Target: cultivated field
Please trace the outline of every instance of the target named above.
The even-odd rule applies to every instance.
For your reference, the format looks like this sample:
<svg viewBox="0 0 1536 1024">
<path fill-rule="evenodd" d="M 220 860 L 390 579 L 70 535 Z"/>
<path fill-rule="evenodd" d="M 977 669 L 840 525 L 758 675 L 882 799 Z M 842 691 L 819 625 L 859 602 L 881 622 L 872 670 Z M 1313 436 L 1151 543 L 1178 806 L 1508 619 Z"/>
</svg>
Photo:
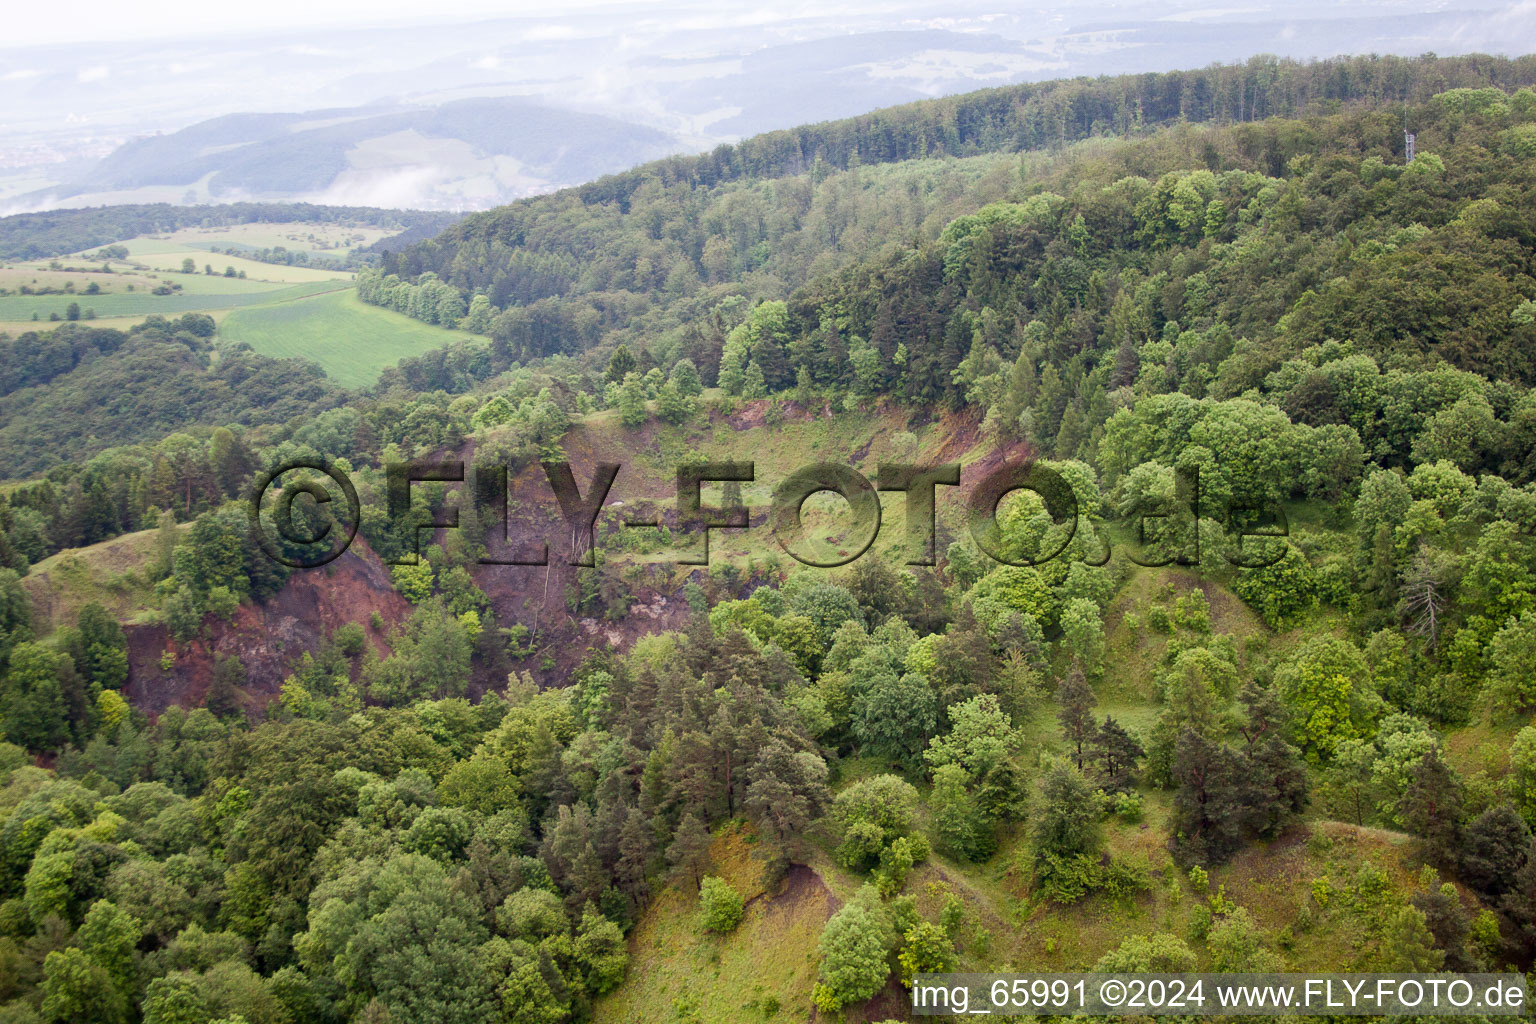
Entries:
<svg viewBox="0 0 1536 1024">
<path fill-rule="evenodd" d="M 353 274 L 340 268 L 339 258 L 349 245 L 365 245 L 388 233 L 378 228 L 350 228 L 320 224 L 251 224 L 220 228 L 193 228 L 162 236 L 137 238 L 117 243 L 128 255 L 102 260 L 100 248 L 56 259 L 0 264 L 0 330 L 15 334 L 68 318 L 74 304 L 80 317 L 102 327 L 128 327 L 151 314 L 174 315 L 193 311 L 206 313 L 221 321 L 230 310 L 257 304 L 276 303 L 347 288 Z M 289 249 L 336 254 L 338 267 L 286 266 L 211 251 L 232 246 L 253 250 L 281 245 Z M 187 259 L 193 260 L 194 273 L 182 272 Z"/>
<path fill-rule="evenodd" d="M 157 238 L 193 249 L 226 248 L 230 246 L 248 246 L 255 249 L 283 247 L 292 251 L 320 252 L 342 256 L 351 248 L 365 247 L 393 234 L 394 230 L 368 226 L 352 226 L 294 222 L 290 223 L 251 223 L 224 227 L 188 228 Z"/>
<path fill-rule="evenodd" d="M 437 327 L 359 301 L 350 288 L 284 302 L 274 302 L 234 311 L 221 322 L 219 334 L 227 342 L 245 342 L 259 353 L 278 358 L 306 358 L 318 362 L 332 379 L 345 386 L 358 387 L 373 385 L 380 371 L 408 356 L 414 356 L 450 343 L 478 337 Z"/>
<path fill-rule="evenodd" d="M 16 296 L 0 297 L 0 320 L 23 330 L 38 329 L 46 324 L 53 312 L 65 316 L 70 303 L 77 303 L 83 310 L 94 310 L 98 318 L 126 318 L 136 321 L 152 314 L 174 315 L 191 311 L 210 312 L 250 305 L 285 301 L 348 288 L 345 281 L 317 281 L 306 284 L 278 285 L 254 290 L 242 287 L 248 282 L 224 282 L 228 291 L 208 292 L 188 290 L 162 297 L 142 290 L 131 293 L 88 295 Z M 40 313 L 39 322 L 34 324 L 30 319 L 33 312 Z"/>
</svg>

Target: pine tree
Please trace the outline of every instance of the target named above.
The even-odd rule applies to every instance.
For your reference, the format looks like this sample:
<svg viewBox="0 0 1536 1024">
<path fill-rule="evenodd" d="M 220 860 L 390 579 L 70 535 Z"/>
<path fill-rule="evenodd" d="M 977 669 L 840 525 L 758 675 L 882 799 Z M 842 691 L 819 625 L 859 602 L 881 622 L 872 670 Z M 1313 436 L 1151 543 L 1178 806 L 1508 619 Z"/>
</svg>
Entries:
<svg viewBox="0 0 1536 1024">
<path fill-rule="evenodd" d="M 741 389 L 742 398 L 751 399 L 766 398 L 768 393 L 763 370 L 758 361 L 754 360 L 747 365 Z"/>
<path fill-rule="evenodd" d="M 1275 836 L 1305 808 L 1308 798 L 1307 772 L 1300 752 L 1277 735 L 1269 735 L 1246 751 L 1240 758 L 1245 784 L 1245 800 L 1247 811 L 1244 821 L 1245 827 L 1266 839 Z"/>
<path fill-rule="evenodd" d="M 628 375 L 636 370 L 636 361 L 626 344 L 620 344 L 615 350 L 610 359 L 605 375 L 606 380 L 613 383 L 623 382 Z"/>
<path fill-rule="evenodd" d="M 696 887 L 700 886 L 703 870 L 709 861 L 710 834 L 695 812 L 689 811 L 682 819 L 666 852 L 666 858 L 681 875 L 690 879 Z"/>
<path fill-rule="evenodd" d="M 741 808 L 753 818 L 762 834 L 774 837 L 780 846 L 790 852 L 799 852 L 807 832 L 815 821 L 822 816 L 832 797 L 826 786 L 827 768 L 824 759 L 811 752 L 795 752 L 779 738 L 765 743 L 746 772 L 750 779 Z"/>
<path fill-rule="evenodd" d="M 649 416 L 644 387 L 638 374 L 631 372 L 625 376 L 618 395 L 617 406 L 622 424 L 627 428 L 633 429 L 645 423 Z"/>
<path fill-rule="evenodd" d="M 1528 826 L 1512 805 L 1506 802 L 1486 809 L 1467 826 L 1459 851 L 1461 877 L 1471 889 L 1487 902 L 1494 903 L 1508 888 L 1524 864 L 1532 839 Z"/>
<path fill-rule="evenodd" d="M 1177 856 L 1185 863 L 1210 864 L 1223 862 L 1235 852 L 1241 843 L 1244 806 L 1239 765 L 1231 751 L 1192 729 L 1185 729 L 1178 742 L 1173 763 L 1173 775 L 1177 788 L 1173 809 L 1173 831 Z"/>
<path fill-rule="evenodd" d="M 1080 771 L 1084 763 L 1085 748 L 1092 740 L 1096 731 L 1092 710 L 1096 703 L 1096 698 L 1080 667 L 1075 665 L 1061 685 L 1057 695 L 1060 708 L 1057 716 L 1066 740 L 1073 749 L 1074 760 Z"/>
<path fill-rule="evenodd" d="M 1526 951 L 1536 947 L 1536 840 L 1533 840 L 1532 846 L 1528 848 L 1525 863 L 1516 874 L 1499 904 L 1499 909 L 1508 920 Z"/>
<path fill-rule="evenodd" d="M 627 814 L 618 839 L 618 859 L 614 872 L 618 886 L 636 903 L 644 898 L 648 890 L 647 872 L 655 853 L 653 833 L 647 822 L 645 815 L 637 808 L 631 808 Z"/>
<path fill-rule="evenodd" d="M 1146 753 L 1140 743 L 1122 726 L 1111 717 L 1107 716 L 1092 737 L 1090 745 L 1091 759 L 1098 771 L 1098 777 L 1107 793 L 1131 791 L 1135 784 L 1139 761 Z"/>
<path fill-rule="evenodd" d="M 1379 957 L 1379 969 L 1389 972 L 1431 972 L 1439 970 L 1444 964 L 1445 954 L 1434 946 L 1434 939 L 1423 913 L 1414 906 L 1404 906 L 1394 911 L 1385 923 Z"/>
<path fill-rule="evenodd" d="M 1242 732 L 1248 746 L 1242 755 L 1248 812 L 1244 826 L 1263 837 L 1272 837 L 1304 809 L 1308 798 L 1308 778 L 1301 752 L 1283 738 L 1286 713 L 1272 691 L 1249 680 L 1239 695 L 1247 713 Z"/>
<path fill-rule="evenodd" d="M 1455 886 L 1449 883 L 1436 886 L 1431 882 L 1427 889 L 1413 895 L 1411 902 L 1423 915 L 1436 946 L 1444 952 L 1444 967 L 1450 971 L 1465 972 L 1478 970 L 1479 966 L 1467 950 L 1466 941 L 1470 928 L 1470 920 Z"/>
<path fill-rule="evenodd" d="M 1426 858 L 1432 862 L 1444 865 L 1454 863 L 1461 844 L 1463 804 L 1462 785 L 1452 770 L 1443 760 L 1437 748 L 1432 748 L 1420 760 L 1403 800 L 1406 820 L 1410 830 L 1424 841 Z"/>
<path fill-rule="evenodd" d="M 675 381 L 669 380 L 660 389 L 657 400 L 657 411 L 660 418 L 672 424 L 681 424 L 691 417 L 694 411 L 692 400 L 683 394 Z"/>
<path fill-rule="evenodd" d="M 1139 374 L 1139 357 L 1129 335 L 1125 335 L 1116 351 L 1113 368 L 1110 377 L 1111 388 L 1130 386 L 1135 382 Z"/>
</svg>

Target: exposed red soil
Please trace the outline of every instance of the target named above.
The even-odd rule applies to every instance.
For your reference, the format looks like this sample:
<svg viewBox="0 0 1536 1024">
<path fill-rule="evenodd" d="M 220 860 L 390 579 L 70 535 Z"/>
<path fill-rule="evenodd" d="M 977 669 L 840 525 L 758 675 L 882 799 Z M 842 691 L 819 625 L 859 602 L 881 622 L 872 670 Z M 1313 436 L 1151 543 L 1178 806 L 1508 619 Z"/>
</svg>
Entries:
<svg viewBox="0 0 1536 1024">
<path fill-rule="evenodd" d="M 367 624 L 375 611 L 387 624 L 383 633 L 367 630 L 375 651 L 388 655 L 384 635 L 410 615 L 410 606 L 392 589 L 388 569 L 359 536 L 350 551 L 323 569 L 297 571 L 277 594 L 258 606 L 241 606 L 233 622 L 211 621 L 207 637 L 183 646 L 172 641 L 163 626 L 128 626 L 130 677 L 124 692 L 134 705 L 155 716 L 171 705 L 199 706 L 207 695 L 215 655 L 239 655 L 246 668 L 250 711 L 258 714 L 277 693 L 297 658 L 319 646 L 326 633 L 349 621 Z M 631 611 L 617 621 L 573 615 L 570 601 L 591 569 L 569 565 L 572 546 L 558 503 L 540 466 L 533 463 L 511 477 L 506 552 L 549 545 L 548 566 L 481 565 L 471 573 L 493 604 L 500 627 L 521 624 L 533 632 L 538 654 L 512 667 L 530 672 L 543 685 L 555 685 L 595 650 L 625 650 L 643 635 L 685 627 L 691 613 L 680 591 L 684 581 L 672 565 L 648 565 L 626 588 Z M 636 471 L 634 455 L 653 446 L 656 423 L 635 432 L 573 428 L 562 444 L 584 495 L 600 462 L 622 466 L 605 503 L 621 516 L 648 516 L 651 503 L 672 505 L 676 482 L 670 475 Z M 946 412 L 937 415 L 943 440 L 931 461 L 955 461 L 974 450 L 983 435 L 975 415 Z M 963 501 L 978 482 L 999 465 L 1032 457 L 1031 445 L 995 447 L 966 467 L 961 488 L 940 495 Z M 769 402 L 754 400 L 725 419 L 736 429 L 763 428 Z M 472 697 L 505 684 L 489 667 L 478 665 L 468 688 Z M 807 420 L 832 416 L 829 406 L 780 405 L 787 419 Z M 473 462 L 472 443 L 441 456 Z M 894 412 L 891 430 L 915 423 L 911 412 Z M 664 508 L 661 519 L 676 530 L 675 510 Z M 166 650 L 175 656 L 169 669 L 160 668 Z M 751 517 L 757 527 L 766 521 L 766 509 Z M 685 578 L 705 582 L 703 567 Z"/>
<path fill-rule="evenodd" d="M 161 625 L 130 625 L 125 628 L 129 646 L 130 675 L 123 692 L 133 705 L 155 717 L 171 705 L 201 706 L 211 683 L 215 655 L 237 655 L 245 666 L 250 711 L 259 712 L 278 692 L 293 663 L 305 652 L 317 649 L 327 633 L 351 621 L 367 626 L 375 611 L 385 620 L 386 632 L 409 616 L 409 605 L 392 587 L 387 569 L 360 536 L 346 553 L 323 568 L 295 572 L 278 592 L 263 603 L 240 606 L 232 622 L 209 619 L 207 637 L 179 645 Z M 390 653 L 382 635 L 369 628 L 366 634 L 381 657 Z M 175 662 L 162 670 L 162 655 L 170 650 Z"/>
</svg>

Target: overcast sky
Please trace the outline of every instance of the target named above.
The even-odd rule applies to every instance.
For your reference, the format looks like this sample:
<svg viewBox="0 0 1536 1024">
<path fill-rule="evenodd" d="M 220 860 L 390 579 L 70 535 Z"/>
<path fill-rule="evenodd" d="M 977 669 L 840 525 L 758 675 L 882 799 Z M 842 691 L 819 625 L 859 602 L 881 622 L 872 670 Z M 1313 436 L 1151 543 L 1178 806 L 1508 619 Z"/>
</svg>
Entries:
<svg viewBox="0 0 1536 1024">
<path fill-rule="evenodd" d="M 881 4 L 796 2 L 775 4 L 712 2 L 697 0 L 542 0 L 455 0 L 449 5 L 424 11 L 420 0 L 260 0 L 256 3 L 213 3 L 204 0 L 70 0 L 67 17 L 60 17 L 60 9 L 44 4 L 17 4 L 7 12 L 0 49 L 66 43 L 162 38 L 284 30 L 321 29 L 340 25 L 371 26 L 431 19 L 436 24 L 490 17 L 512 18 L 522 16 L 555 18 L 575 12 L 622 8 L 631 15 L 637 10 L 690 8 L 726 23 L 760 16 L 776 21 L 840 10 L 866 11 L 879 8 Z M 1017 3 L 1003 2 L 1001 7 L 1019 7 Z M 910 6 L 901 2 L 885 8 Z"/>
<path fill-rule="evenodd" d="M 48 5 L 21 4 L 8 11 L 2 47 L 297 29 L 424 20 L 421 0 L 262 0 L 256 3 L 210 3 L 205 0 L 70 0 L 67 17 L 59 17 L 59 9 Z M 442 7 L 432 11 L 433 21 L 464 20 L 487 16 L 550 15 L 578 9 L 645 6 L 648 0 L 563 0 L 558 4 L 520 0 L 453 0 L 448 15 Z"/>
</svg>

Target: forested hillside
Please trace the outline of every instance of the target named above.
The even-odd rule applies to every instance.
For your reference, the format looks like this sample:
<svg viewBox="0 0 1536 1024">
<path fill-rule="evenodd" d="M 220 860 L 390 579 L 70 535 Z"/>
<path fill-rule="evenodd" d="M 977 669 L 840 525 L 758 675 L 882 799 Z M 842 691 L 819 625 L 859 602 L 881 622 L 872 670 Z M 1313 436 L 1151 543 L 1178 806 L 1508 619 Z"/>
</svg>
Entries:
<svg viewBox="0 0 1536 1024">
<path fill-rule="evenodd" d="M 913 975 L 930 970 L 1527 970 L 1536 951 L 1536 685 L 1536 398 L 1536 65 L 1522 61 L 1357 59 L 1001 89 L 768 137 L 472 217 L 359 278 L 360 297 L 432 323 L 491 335 L 402 363 L 365 394 L 333 391 L 296 362 L 255 360 L 187 317 L 122 333 L 68 326 L 5 344 L 6 451 L 21 452 L 24 410 L 47 410 L 53 458 L 18 463 L 0 510 L 0 950 L 0 1021 L 467 1022 L 869 1020 L 906 1016 Z M 844 565 L 813 569 L 784 556 L 762 522 L 774 485 L 806 462 L 838 462 L 884 482 L 889 463 L 962 464 L 962 486 L 939 488 L 936 566 L 906 566 L 899 494 L 869 554 L 836 513 L 810 511 Z M 327 569 L 289 572 L 261 552 L 241 496 L 264 466 L 320 459 L 357 483 L 363 544 Z M 754 461 L 756 476 L 707 491 L 708 503 L 743 504 L 752 530 L 714 532 L 708 568 L 678 556 L 698 543 L 673 495 L 679 462 Z M 410 457 L 508 466 L 509 537 L 466 484 L 419 483 L 411 512 L 389 516 L 385 466 Z M 565 459 L 585 490 L 600 464 L 623 462 L 587 568 L 576 566 L 541 464 Z M 961 514 L 985 474 L 1032 458 L 1068 484 L 1075 517 L 1022 492 L 1003 503 L 987 555 Z M 90 421 L 93 397 L 144 395 L 134 434 Z M 550 565 L 511 567 L 502 547 L 547 540 Z M 457 529 L 417 530 L 458 503 Z M 178 360 L 177 391 L 146 387 Z M 1405 104 L 1418 155 L 1402 152 Z"/>
</svg>

